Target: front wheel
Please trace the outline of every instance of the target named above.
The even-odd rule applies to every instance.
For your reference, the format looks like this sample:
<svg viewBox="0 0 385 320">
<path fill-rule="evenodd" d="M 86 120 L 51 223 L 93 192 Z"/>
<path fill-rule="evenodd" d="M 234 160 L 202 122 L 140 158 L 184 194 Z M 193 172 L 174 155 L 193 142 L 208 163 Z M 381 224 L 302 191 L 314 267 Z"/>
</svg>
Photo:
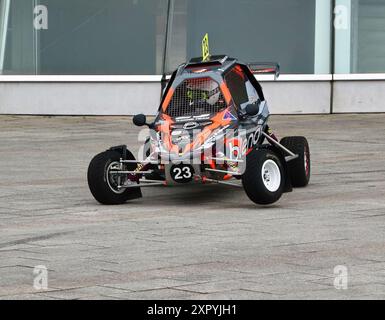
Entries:
<svg viewBox="0 0 385 320">
<path fill-rule="evenodd" d="M 254 203 L 264 205 L 271 204 L 279 200 L 282 195 L 284 188 L 284 173 L 282 165 L 277 155 L 271 150 L 262 149 L 260 150 L 254 150 L 249 153 L 246 158 L 246 170 L 242 177 L 242 184 L 247 195 Z"/>
<path fill-rule="evenodd" d="M 125 203 L 128 200 L 140 197 L 141 193 L 139 187 L 135 188 L 120 188 L 120 186 L 130 184 L 135 184 L 135 182 L 131 182 L 128 178 L 128 176 L 119 175 L 113 172 L 120 170 L 133 170 L 132 164 L 125 165 L 124 167 L 121 167 L 120 162 L 121 154 L 115 151 L 109 150 L 95 156 L 90 163 L 87 173 L 89 189 L 96 200 L 102 204 L 110 205 L 121 204 Z"/>
</svg>

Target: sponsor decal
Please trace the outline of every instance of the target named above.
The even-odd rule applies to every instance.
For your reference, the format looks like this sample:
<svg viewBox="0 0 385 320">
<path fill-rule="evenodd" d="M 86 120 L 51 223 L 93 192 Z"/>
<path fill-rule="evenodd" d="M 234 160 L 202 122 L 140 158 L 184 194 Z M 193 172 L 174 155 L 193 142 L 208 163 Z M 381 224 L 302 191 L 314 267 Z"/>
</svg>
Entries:
<svg viewBox="0 0 385 320">
<path fill-rule="evenodd" d="M 248 138 L 243 138 L 242 141 L 241 145 L 237 145 L 234 143 L 229 143 L 228 147 L 229 147 L 230 154 L 229 158 L 232 159 L 237 159 L 241 158 L 247 154 L 247 151 L 257 145 L 261 135 L 262 129 L 262 127 L 258 127 L 255 131 L 250 133 L 247 137 Z"/>
<path fill-rule="evenodd" d="M 179 117 L 175 118 L 176 123 L 177 122 L 181 122 L 196 121 L 210 119 L 210 114 L 202 114 L 204 115 L 195 116 L 191 116 Z"/>
<path fill-rule="evenodd" d="M 200 126 L 198 122 L 188 122 L 184 124 L 183 129 L 188 130 L 194 129 Z"/>
<path fill-rule="evenodd" d="M 223 120 L 237 120 L 237 119 L 231 112 L 227 111 L 226 112 L 223 117 Z"/>
</svg>

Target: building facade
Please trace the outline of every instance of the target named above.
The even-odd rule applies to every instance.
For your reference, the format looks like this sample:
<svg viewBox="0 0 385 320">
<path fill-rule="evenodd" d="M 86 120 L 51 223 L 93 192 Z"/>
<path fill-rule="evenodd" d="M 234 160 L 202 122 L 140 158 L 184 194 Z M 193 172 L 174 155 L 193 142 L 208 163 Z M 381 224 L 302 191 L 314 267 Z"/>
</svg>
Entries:
<svg viewBox="0 0 385 320">
<path fill-rule="evenodd" d="M 199 56 L 202 36 L 207 32 L 210 37 L 210 49 L 212 53 L 234 56 L 245 62 L 275 61 L 280 63 L 282 74 L 277 82 L 267 76 L 259 77 L 267 96 L 273 113 L 331 113 L 354 112 L 385 112 L 385 7 L 385 0 L 131 0 L 0 0 L 0 114 L 46 114 L 123 115 L 139 113 L 154 114 L 160 101 L 162 75 L 168 74 L 180 64 L 192 57 Z"/>
</svg>

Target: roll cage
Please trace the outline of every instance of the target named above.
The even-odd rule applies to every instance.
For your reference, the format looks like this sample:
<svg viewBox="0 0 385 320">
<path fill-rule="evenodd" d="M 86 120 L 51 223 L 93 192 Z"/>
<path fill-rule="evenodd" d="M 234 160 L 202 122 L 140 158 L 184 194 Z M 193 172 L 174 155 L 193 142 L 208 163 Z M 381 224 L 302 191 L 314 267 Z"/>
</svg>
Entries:
<svg viewBox="0 0 385 320">
<path fill-rule="evenodd" d="M 237 110 L 242 102 L 246 102 L 246 94 L 245 82 L 248 80 L 256 92 L 260 101 L 265 101 L 265 99 L 262 88 L 259 82 L 255 79 L 254 74 L 273 74 L 277 77 L 279 74 L 279 65 L 274 63 L 254 63 L 246 64 L 224 55 L 213 56 L 207 61 L 202 62 L 202 58 L 193 58 L 187 63 L 180 65 L 171 75 L 168 81 L 166 76 L 163 76 L 162 83 L 162 87 L 165 87 L 158 111 L 161 112 L 166 110 L 177 87 L 183 83 L 186 79 L 211 78 L 218 83 L 223 94 L 230 105 L 230 99 L 234 104 Z"/>
</svg>

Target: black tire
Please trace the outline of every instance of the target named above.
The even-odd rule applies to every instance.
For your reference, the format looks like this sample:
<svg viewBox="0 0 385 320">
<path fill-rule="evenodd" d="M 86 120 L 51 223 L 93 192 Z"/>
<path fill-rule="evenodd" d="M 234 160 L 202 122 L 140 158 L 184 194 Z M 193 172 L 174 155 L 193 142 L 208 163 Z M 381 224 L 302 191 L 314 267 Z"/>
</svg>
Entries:
<svg viewBox="0 0 385 320">
<path fill-rule="evenodd" d="M 303 187 L 307 186 L 310 180 L 311 172 L 311 168 L 310 151 L 307 139 L 305 137 L 297 136 L 291 137 L 286 137 L 282 139 L 280 143 L 288 149 L 299 156 L 297 159 L 292 160 L 287 163 L 292 185 L 294 187 Z"/>
<path fill-rule="evenodd" d="M 242 183 L 245 191 L 250 200 L 257 204 L 264 205 L 271 204 L 279 200 L 282 195 L 284 189 L 285 181 L 284 169 L 278 156 L 273 151 L 265 149 L 258 150 L 254 150 L 249 153 L 246 158 L 246 170 L 242 177 Z M 266 172 L 263 176 L 262 171 L 265 164 L 272 165 L 276 175 L 279 176 L 279 180 L 275 180 L 275 184 L 271 186 L 267 187 L 264 181 L 266 181 Z M 275 163 L 276 167 L 271 163 Z"/>
<path fill-rule="evenodd" d="M 110 186 L 108 181 L 107 183 L 107 176 L 106 172 L 109 165 L 114 162 L 120 162 L 121 154 L 115 151 L 110 150 L 99 154 L 94 157 L 90 163 L 87 176 L 89 188 L 92 194 L 96 200 L 102 204 L 111 205 L 123 204 L 128 200 L 132 198 L 132 193 L 138 192 L 137 188 L 125 189 L 120 190 L 122 191 L 114 191 Z"/>
</svg>

